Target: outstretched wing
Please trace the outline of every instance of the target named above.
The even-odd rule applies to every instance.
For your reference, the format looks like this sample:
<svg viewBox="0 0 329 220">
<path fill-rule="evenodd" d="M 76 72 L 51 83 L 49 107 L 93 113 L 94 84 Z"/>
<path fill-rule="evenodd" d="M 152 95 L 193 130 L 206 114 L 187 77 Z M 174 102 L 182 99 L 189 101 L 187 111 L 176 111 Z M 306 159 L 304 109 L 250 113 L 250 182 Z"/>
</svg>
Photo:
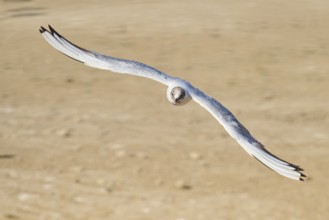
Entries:
<svg viewBox="0 0 329 220">
<path fill-rule="evenodd" d="M 216 100 L 213 98 L 208 96 L 201 91 L 195 88 L 192 88 L 191 95 L 194 101 L 198 103 L 213 115 L 216 119 L 225 129 L 241 146 L 245 150 L 252 156 L 258 160 L 266 166 L 271 169 L 282 175 L 292 179 L 297 180 L 303 181 L 303 177 L 307 177 L 302 173 L 303 169 L 296 165 L 290 163 L 279 158 L 266 150 L 264 146 L 252 136 L 248 130 L 239 122 L 231 112 Z"/>
<path fill-rule="evenodd" d="M 66 55 L 89 66 L 96 68 L 108 70 L 119 73 L 124 73 L 144 77 L 152 79 L 157 81 L 163 84 L 168 85 L 169 81 L 174 78 L 152 67 L 139 62 L 128 60 L 116 58 L 108 56 L 82 48 L 69 41 L 62 36 L 58 33 L 49 25 L 49 30 L 43 27 L 40 28 L 40 32 L 47 42 L 51 45 L 56 49 Z"/>
</svg>

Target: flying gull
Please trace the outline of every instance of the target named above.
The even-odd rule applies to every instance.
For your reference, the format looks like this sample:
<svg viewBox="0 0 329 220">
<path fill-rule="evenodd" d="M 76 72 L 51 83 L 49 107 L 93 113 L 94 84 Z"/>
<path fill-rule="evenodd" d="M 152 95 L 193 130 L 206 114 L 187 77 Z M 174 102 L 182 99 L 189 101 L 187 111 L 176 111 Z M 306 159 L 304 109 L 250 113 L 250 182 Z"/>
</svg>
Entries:
<svg viewBox="0 0 329 220">
<path fill-rule="evenodd" d="M 108 70 L 119 73 L 129 74 L 149 78 L 159 82 L 167 86 L 167 98 L 170 103 L 177 106 L 185 105 L 192 99 L 203 107 L 214 116 L 217 121 L 221 124 L 231 137 L 235 139 L 248 154 L 255 158 L 269 168 L 282 175 L 291 179 L 303 181 L 306 176 L 302 173 L 303 169 L 298 166 L 281 159 L 271 153 L 265 149 L 264 145 L 254 138 L 251 134 L 236 118 L 232 113 L 219 102 L 196 88 L 188 82 L 179 78 L 170 76 L 150 66 L 139 62 L 112 57 L 82 48 L 64 38 L 49 25 L 49 30 L 43 27 L 39 30 L 46 41 L 56 49 L 69 57 L 81 62 L 88 66 L 101 69 Z"/>
</svg>

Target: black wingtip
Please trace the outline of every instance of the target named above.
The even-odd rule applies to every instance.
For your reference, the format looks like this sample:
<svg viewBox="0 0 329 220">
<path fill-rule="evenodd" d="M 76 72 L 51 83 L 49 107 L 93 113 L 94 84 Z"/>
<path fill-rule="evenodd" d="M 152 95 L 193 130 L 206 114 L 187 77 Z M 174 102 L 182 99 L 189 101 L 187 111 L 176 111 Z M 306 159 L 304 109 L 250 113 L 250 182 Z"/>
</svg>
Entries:
<svg viewBox="0 0 329 220">
<path fill-rule="evenodd" d="M 57 36 L 64 39 L 70 43 L 72 44 L 74 44 L 70 42 L 60 34 L 50 25 L 48 25 L 50 33 L 54 36 L 54 35 L 58 35 Z"/>
<path fill-rule="evenodd" d="M 304 171 L 304 169 L 300 167 L 295 165 L 296 170 L 300 171 Z"/>
<path fill-rule="evenodd" d="M 302 179 L 307 177 L 306 175 L 301 172 L 304 171 L 303 169 L 296 165 L 290 164 L 289 165 L 289 166 L 294 168 L 296 172 L 298 172 L 300 174 L 299 181 L 304 181 L 304 179 Z M 252 155 L 253 157 L 268 168 L 273 171 L 278 172 L 268 166 L 264 163 L 258 159 L 258 158 L 253 155 Z"/>
<path fill-rule="evenodd" d="M 41 34 L 47 31 L 42 25 L 39 30 L 39 31 Z"/>
<path fill-rule="evenodd" d="M 54 27 L 53 29 L 51 25 L 48 25 L 49 29 L 52 33 L 56 32 L 54 29 Z"/>
<path fill-rule="evenodd" d="M 301 176 L 299 179 L 301 181 L 305 181 L 305 177 L 306 179 L 307 177 L 305 174 L 301 173 L 300 172 Z"/>
<path fill-rule="evenodd" d="M 294 169 L 295 171 L 300 172 L 304 171 L 304 169 L 303 169 L 297 165 L 292 164 L 285 161 L 283 162 L 289 163 L 286 165 Z"/>
</svg>

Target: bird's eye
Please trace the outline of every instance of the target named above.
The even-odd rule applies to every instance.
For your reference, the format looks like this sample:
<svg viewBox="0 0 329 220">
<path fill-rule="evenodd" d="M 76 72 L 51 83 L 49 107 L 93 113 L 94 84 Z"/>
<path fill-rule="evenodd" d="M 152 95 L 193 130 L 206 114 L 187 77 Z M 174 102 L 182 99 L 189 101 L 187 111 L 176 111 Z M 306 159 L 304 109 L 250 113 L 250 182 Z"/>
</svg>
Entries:
<svg viewBox="0 0 329 220">
<path fill-rule="evenodd" d="M 174 101 L 175 98 L 174 91 L 171 91 L 171 97 Z"/>
</svg>

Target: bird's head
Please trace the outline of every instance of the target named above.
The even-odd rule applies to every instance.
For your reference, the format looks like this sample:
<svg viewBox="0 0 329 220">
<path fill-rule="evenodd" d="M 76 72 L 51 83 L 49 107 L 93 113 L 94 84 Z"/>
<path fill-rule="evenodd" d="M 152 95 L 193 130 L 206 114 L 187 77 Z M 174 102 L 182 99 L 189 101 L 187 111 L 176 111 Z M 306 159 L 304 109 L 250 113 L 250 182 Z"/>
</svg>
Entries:
<svg viewBox="0 0 329 220">
<path fill-rule="evenodd" d="M 191 96 L 188 91 L 180 87 L 176 87 L 178 86 L 174 87 L 168 87 L 167 92 L 167 98 L 170 103 L 177 106 L 181 106 L 186 104 L 187 103 L 191 100 Z"/>
</svg>

